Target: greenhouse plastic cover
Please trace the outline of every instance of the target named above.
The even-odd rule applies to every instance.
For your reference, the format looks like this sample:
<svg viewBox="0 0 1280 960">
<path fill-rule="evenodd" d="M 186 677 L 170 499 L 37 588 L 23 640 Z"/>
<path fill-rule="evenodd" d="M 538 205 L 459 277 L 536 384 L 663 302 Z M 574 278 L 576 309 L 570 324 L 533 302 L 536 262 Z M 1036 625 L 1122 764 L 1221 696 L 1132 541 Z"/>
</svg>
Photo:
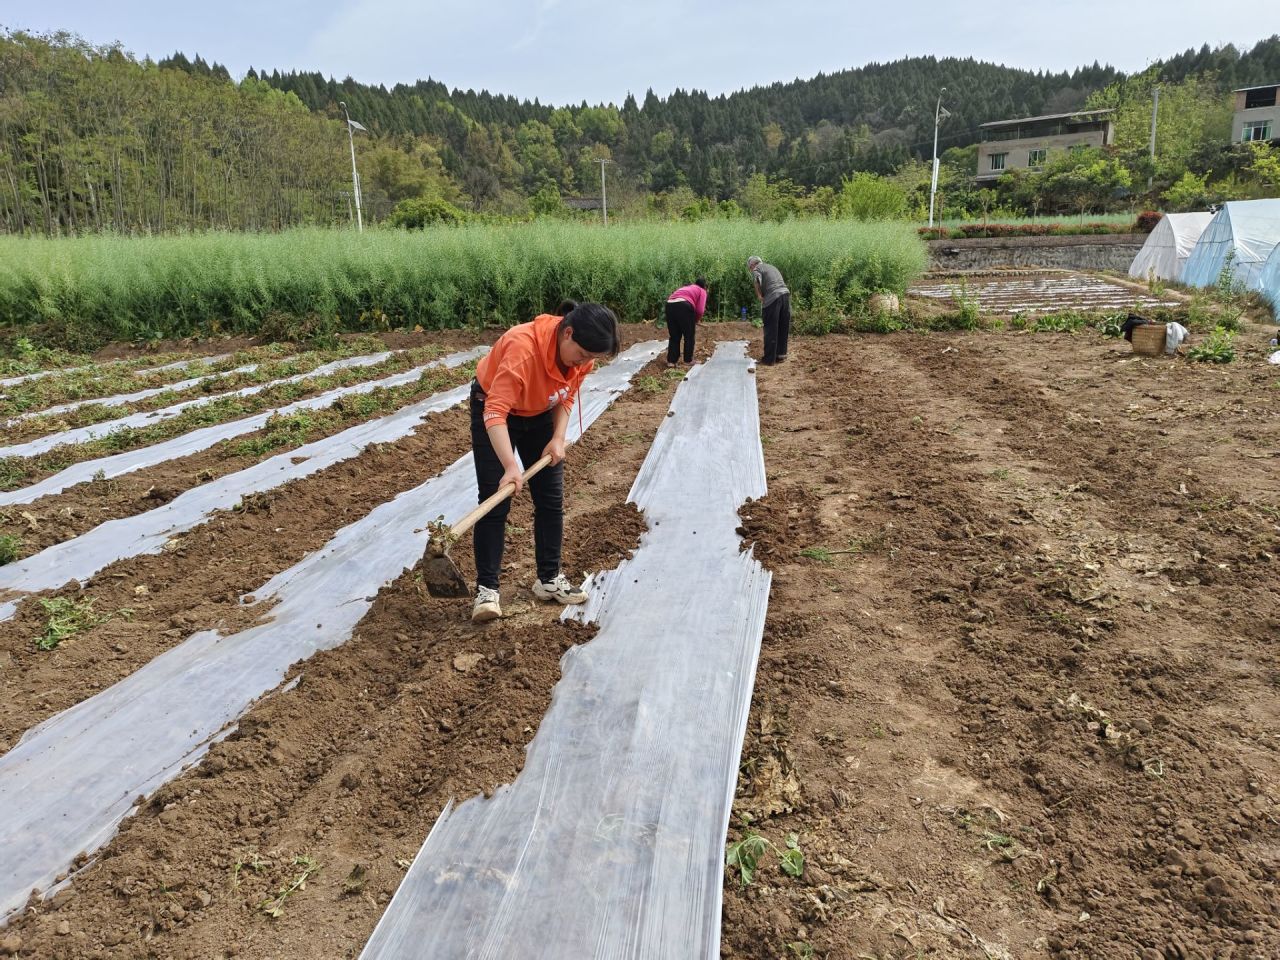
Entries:
<svg viewBox="0 0 1280 960">
<path fill-rule="evenodd" d="M 516 782 L 444 810 L 361 955 L 362 960 L 506 960 L 718 958 L 724 845 L 768 599 L 770 576 L 748 552 L 740 552 L 738 506 L 766 492 L 755 390 L 743 344 L 721 344 L 709 364 L 694 368 L 679 390 L 630 494 L 650 522 L 635 556 L 598 580 L 582 616 L 600 624 L 595 639 L 564 654 L 561 678 Z"/>
<path fill-rule="evenodd" d="M 0 507 L 28 503 L 92 479 L 99 473 L 108 479 L 201 451 L 227 439 L 260 429 L 272 416 L 284 416 L 303 409 L 319 409 L 329 406 L 342 396 L 398 386 L 416 381 L 426 370 L 439 366 L 456 367 L 484 355 L 489 347 L 479 346 L 379 380 L 363 382 L 333 389 L 321 394 L 243 418 L 198 429 L 163 442 L 113 455 L 77 463 L 32 485 L 0 493 Z"/>
<path fill-rule="evenodd" d="M 1225 202 L 1202 233 L 1184 267 L 1182 282 L 1191 286 L 1208 287 L 1216 284 L 1230 252 L 1234 251 L 1233 268 L 1236 288 L 1248 291 L 1260 290 L 1262 268 L 1272 251 L 1280 241 L 1280 199 Z"/>
<path fill-rule="evenodd" d="M 412 432 L 426 416 L 464 402 L 471 391 L 468 384 L 434 396 L 382 418 L 355 425 L 342 432 L 290 450 L 187 491 L 158 508 L 137 515 L 107 521 L 81 535 L 52 546 L 25 559 L 0 567 L 0 600 L 0 622 L 12 618 L 22 598 L 8 599 L 12 593 L 27 594 L 57 588 L 73 580 L 84 582 L 107 565 L 130 556 L 160 553 L 169 539 L 203 522 L 213 511 L 233 508 L 246 494 L 272 489 L 358 455 L 371 444 L 394 442 Z"/>
<path fill-rule="evenodd" d="M 326 364 L 307 372 L 218 394 L 212 394 L 187 400 L 156 410 L 139 412 L 119 418 L 64 431 L 12 446 L 0 448 L 0 457 L 31 457 L 60 446 L 80 443 L 114 433 L 127 428 L 143 427 L 177 416 L 186 409 L 205 405 L 228 398 L 252 395 L 278 386 L 327 375 L 341 369 L 371 366 L 384 361 L 393 355 L 390 351 L 377 354 L 347 358 Z M 232 373 L 248 372 L 256 368 L 256 364 L 230 371 Z"/>
<path fill-rule="evenodd" d="M 1148 236 L 1143 246 L 1135 257 L 1128 271 L 1129 276 L 1142 280 L 1154 278 L 1180 282 L 1185 264 L 1199 238 L 1212 219 L 1214 214 L 1206 212 L 1165 214 Z"/>
<path fill-rule="evenodd" d="M 78 373 L 116 364 L 93 364 L 79 367 L 50 369 L 0 380 L 0 389 L 30 381 L 61 374 Z M 133 374 L 141 376 L 197 364 L 211 365 L 229 358 L 231 353 L 207 357 L 195 357 L 156 367 L 135 370 Z"/>
<path fill-rule="evenodd" d="M 119 683 L 33 727 L 0 761 L 0 919 L 22 907 L 32 889 L 46 890 L 80 852 L 91 853 L 110 838 L 139 795 L 149 794 L 202 756 L 256 699 L 279 685 L 294 662 L 346 642 L 382 587 L 420 559 L 427 539 L 422 520 L 442 514 L 453 522 L 475 505 L 477 492 L 470 453 L 438 476 L 384 504 L 340 531 L 324 546 L 255 591 L 252 603 L 276 602 L 259 625 L 226 637 L 214 630 L 202 631 L 157 657 Z M 666 345 L 651 341 L 631 348 L 609 365 L 589 375 L 581 391 L 581 424 L 588 427 L 628 385 L 631 377 Z M 577 439 L 579 418 L 573 416 L 568 439 Z"/>
<path fill-rule="evenodd" d="M 104 397 L 83 399 L 57 405 L 43 409 L 30 411 L 6 421 L 5 426 L 35 418 L 69 412 L 90 405 L 109 407 L 120 406 L 135 402 L 170 391 L 176 392 L 187 389 L 216 378 L 255 371 L 260 365 L 255 363 L 220 372 L 211 372 L 173 383 L 128 393 Z"/>
<path fill-rule="evenodd" d="M 1260 290 L 1269 299 L 1276 319 L 1280 322 L 1280 243 L 1272 251 L 1260 275 Z"/>
</svg>

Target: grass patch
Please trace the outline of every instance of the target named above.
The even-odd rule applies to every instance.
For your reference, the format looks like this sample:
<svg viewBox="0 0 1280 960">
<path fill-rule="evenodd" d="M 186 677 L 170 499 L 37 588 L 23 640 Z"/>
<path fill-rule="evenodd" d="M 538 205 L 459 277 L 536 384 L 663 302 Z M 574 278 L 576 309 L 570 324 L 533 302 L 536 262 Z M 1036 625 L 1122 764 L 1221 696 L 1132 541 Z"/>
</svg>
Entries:
<svg viewBox="0 0 1280 960">
<path fill-rule="evenodd" d="M 62 642 L 110 620 L 118 614 L 128 616 L 132 611 L 123 610 L 101 616 L 93 610 L 94 598 L 86 598 L 78 601 L 63 597 L 38 600 L 47 617 L 43 632 L 35 638 L 36 647 L 43 651 L 53 650 Z"/>
</svg>

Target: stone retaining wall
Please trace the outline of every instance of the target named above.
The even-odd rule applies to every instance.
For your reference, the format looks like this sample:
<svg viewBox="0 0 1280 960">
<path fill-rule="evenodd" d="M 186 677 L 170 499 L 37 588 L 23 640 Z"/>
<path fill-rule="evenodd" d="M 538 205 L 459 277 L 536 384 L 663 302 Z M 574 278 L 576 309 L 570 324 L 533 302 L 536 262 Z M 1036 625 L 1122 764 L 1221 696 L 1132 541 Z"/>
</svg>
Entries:
<svg viewBox="0 0 1280 960">
<path fill-rule="evenodd" d="M 1126 272 L 1148 236 L 1142 233 L 1129 234 L 1015 237 L 929 241 L 931 270 L 981 270 L 996 267 L 1034 267 L 1097 270 L 1109 269 Z"/>
</svg>

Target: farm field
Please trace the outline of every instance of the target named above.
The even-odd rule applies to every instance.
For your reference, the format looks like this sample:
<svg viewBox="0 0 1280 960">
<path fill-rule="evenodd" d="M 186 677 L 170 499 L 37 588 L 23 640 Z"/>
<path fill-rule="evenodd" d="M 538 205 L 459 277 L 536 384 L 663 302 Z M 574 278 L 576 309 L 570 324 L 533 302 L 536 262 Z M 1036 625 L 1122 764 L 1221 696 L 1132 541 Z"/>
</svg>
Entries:
<svg viewBox="0 0 1280 960">
<path fill-rule="evenodd" d="M 721 955 L 744 958 L 1264 958 L 1280 954 L 1280 683 L 1274 644 L 1280 633 L 1280 395 L 1274 373 L 1251 352 L 1226 367 L 1132 357 L 1128 344 L 1096 336 L 997 332 L 796 337 L 786 364 L 756 370 L 768 495 L 739 510 L 744 539 L 774 578 L 728 841 L 756 832 L 781 849 L 793 833 L 806 867 L 793 878 L 767 853 L 749 886 L 726 870 Z M 501 625 L 472 627 L 468 602 L 427 599 L 412 569 L 379 590 L 348 641 L 299 663 L 204 758 L 147 797 L 62 892 L 17 914 L 0 932 L 0 956 L 81 958 L 356 958 L 444 805 L 513 781 L 551 699 L 563 651 L 593 636 L 532 599 L 531 509 L 525 497 L 512 508 Z M 122 680 L 199 630 L 248 628 L 260 612 L 239 602 L 373 510 L 430 478 L 470 448 L 464 407 L 429 414 L 418 430 L 217 512 L 152 554 L 120 560 L 50 596 L 94 603 L 85 627 L 43 651 L 49 613 L 31 598 L 0 629 L 0 758 L 31 728 Z M 625 500 L 681 380 L 654 359 L 568 454 L 565 567 L 572 577 L 616 566 L 636 548 L 646 520 Z M 47 548 L 106 521 L 138 514 L 288 449 L 265 446 L 215 450 L 70 488 L 0 515 L 4 532 Z M 457 331 L 399 337 L 391 346 L 461 350 L 485 339 Z M 720 340 L 760 339 L 750 325 L 703 326 L 699 360 Z M 654 338 L 652 326 L 627 325 L 626 345 Z M 470 577 L 468 549 L 453 552 Z"/>
</svg>

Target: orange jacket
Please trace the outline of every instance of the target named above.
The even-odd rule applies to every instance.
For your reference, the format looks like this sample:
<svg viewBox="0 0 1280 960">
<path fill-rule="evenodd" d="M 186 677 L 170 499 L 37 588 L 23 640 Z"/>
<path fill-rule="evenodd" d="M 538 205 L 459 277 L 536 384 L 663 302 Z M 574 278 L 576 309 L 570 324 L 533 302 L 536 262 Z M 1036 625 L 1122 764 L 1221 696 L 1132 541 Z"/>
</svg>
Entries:
<svg viewBox="0 0 1280 960">
<path fill-rule="evenodd" d="M 506 423 L 508 415 L 535 416 L 560 405 L 571 407 L 583 379 L 593 369 L 594 363 L 587 363 L 562 373 L 558 363 L 557 329 L 562 317 L 544 314 L 507 330 L 476 367 L 476 379 L 486 395 L 484 422 L 485 428 Z"/>
</svg>

